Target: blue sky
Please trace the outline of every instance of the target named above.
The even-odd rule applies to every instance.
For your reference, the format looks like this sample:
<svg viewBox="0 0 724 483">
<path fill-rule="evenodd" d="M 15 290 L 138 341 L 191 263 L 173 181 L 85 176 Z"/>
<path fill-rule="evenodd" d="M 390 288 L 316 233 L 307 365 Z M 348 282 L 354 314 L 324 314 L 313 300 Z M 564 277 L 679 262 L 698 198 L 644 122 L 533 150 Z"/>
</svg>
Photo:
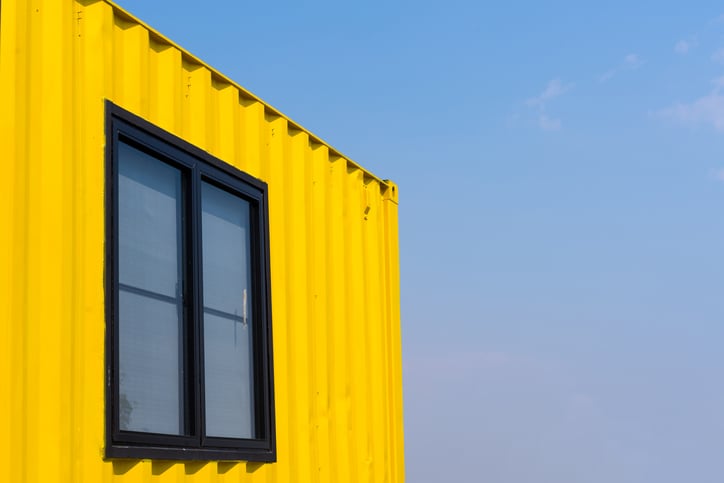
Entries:
<svg viewBox="0 0 724 483">
<path fill-rule="evenodd" d="M 285 113 L 376 174 L 399 183 L 407 478 L 409 482 L 484 481 L 499 483 L 721 482 L 724 478 L 724 224 L 724 6 L 714 2 L 608 2 L 592 7 L 581 2 L 355 2 L 242 2 L 222 0 L 203 6 L 187 0 L 119 0 L 119 4 Z"/>
</svg>

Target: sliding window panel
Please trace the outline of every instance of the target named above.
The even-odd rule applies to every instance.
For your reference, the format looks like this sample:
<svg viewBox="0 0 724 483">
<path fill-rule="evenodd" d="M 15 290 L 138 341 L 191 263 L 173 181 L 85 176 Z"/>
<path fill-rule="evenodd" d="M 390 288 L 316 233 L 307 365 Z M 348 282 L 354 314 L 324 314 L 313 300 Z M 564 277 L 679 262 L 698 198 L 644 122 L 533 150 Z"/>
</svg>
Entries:
<svg viewBox="0 0 724 483">
<path fill-rule="evenodd" d="M 182 289 L 183 284 L 182 267 L 183 246 L 182 207 L 182 173 L 177 169 L 125 143 L 118 143 L 118 216 L 119 326 L 119 421 L 121 430 L 180 435 L 185 434 L 184 421 L 184 331 Z"/>
<path fill-rule="evenodd" d="M 204 366 L 206 435 L 212 437 L 255 438 L 253 396 L 253 329 L 250 230 L 250 207 L 247 201 L 204 181 L 202 185 L 202 245 L 204 325 Z"/>
</svg>

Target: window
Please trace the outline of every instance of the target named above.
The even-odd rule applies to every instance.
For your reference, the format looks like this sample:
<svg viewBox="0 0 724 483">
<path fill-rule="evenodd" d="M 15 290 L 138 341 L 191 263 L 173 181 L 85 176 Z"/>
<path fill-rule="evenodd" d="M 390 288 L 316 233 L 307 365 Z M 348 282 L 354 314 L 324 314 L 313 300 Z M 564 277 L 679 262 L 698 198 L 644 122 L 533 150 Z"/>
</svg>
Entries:
<svg viewBox="0 0 724 483">
<path fill-rule="evenodd" d="M 275 449 L 270 312 L 267 185 L 108 102 L 106 149 L 106 306 L 107 318 L 106 457 L 211 460 L 275 461 Z"/>
</svg>

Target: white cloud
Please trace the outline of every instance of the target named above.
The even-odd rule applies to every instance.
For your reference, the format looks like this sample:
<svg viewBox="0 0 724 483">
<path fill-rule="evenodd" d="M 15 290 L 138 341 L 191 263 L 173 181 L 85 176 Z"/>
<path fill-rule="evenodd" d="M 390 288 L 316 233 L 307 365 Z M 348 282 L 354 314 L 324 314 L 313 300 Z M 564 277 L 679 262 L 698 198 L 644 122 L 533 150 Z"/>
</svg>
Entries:
<svg viewBox="0 0 724 483">
<path fill-rule="evenodd" d="M 555 131 L 560 130 L 561 126 L 561 119 L 551 118 L 544 113 L 540 113 L 538 121 L 538 124 L 541 129 L 548 131 Z"/>
<path fill-rule="evenodd" d="M 546 131 L 556 131 L 561 129 L 561 120 L 549 116 L 546 111 L 548 103 L 564 94 L 573 87 L 572 83 L 565 84 L 560 79 L 556 78 L 549 81 L 543 90 L 539 95 L 530 98 L 525 101 L 526 105 L 538 111 L 537 123 L 540 128 Z"/>
<path fill-rule="evenodd" d="M 549 81 L 547 85 L 541 94 L 535 97 L 529 98 L 526 102 L 527 105 L 532 106 L 544 106 L 546 102 L 562 95 L 572 87 L 572 84 L 568 84 L 564 85 L 561 80 L 556 78 Z"/>
<path fill-rule="evenodd" d="M 623 70 L 631 70 L 636 69 L 641 66 L 644 62 L 638 54 L 632 53 L 628 53 L 618 65 L 610 69 L 603 74 L 599 78 L 599 82 L 603 83 L 606 82 Z"/>
<path fill-rule="evenodd" d="M 713 177 L 718 180 L 724 182 L 724 168 L 722 168 L 715 170 L 713 173 Z"/>
<path fill-rule="evenodd" d="M 689 51 L 693 46 L 694 45 L 690 42 L 685 40 L 680 40 L 675 44 L 674 48 L 674 52 L 680 54 L 684 55 L 688 53 Z"/>
<path fill-rule="evenodd" d="M 724 63 L 724 48 L 720 48 L 711 55 L 711 59 L 716 62 L 719 63 Z"/>
<path fill-rule="evenodd" d="M 683 124 L 692 126 L 700 124 L 707 124 L 712 126 L 718 131 L 724 132 L 724 96 L 721 92 L 724 88 L 724 76 L 711 81 L 714 87 L 710 93 L 688 103 L 677 103 L 667 108 L 657 111 L 655 115 L 661 118 L 673 120 Z"/>
<path fill-rule="evenodd" d="M 611 79 L 617 73 L 617 69 L 612 69 L 602 74 L 599 78 L 599 82 L 605 82 Z"/>
<path fill-rule="evenodd" d="M 637 54 L 629 54 L 625 56 L 624 61 L 624 65 L 628 66 L 629 67 L 635 68 L 641 65 L 642 62 L 640 58 Z"/>
<path fill-rule="evenodd" d="M 695 35 L 694 37 L 687 39 L 682 39 L 677 42 L 674 46 L 674 52 L 681 55 L 685 55 L 687 54 L 698 45 L 698 41 Z"/>
</svg>

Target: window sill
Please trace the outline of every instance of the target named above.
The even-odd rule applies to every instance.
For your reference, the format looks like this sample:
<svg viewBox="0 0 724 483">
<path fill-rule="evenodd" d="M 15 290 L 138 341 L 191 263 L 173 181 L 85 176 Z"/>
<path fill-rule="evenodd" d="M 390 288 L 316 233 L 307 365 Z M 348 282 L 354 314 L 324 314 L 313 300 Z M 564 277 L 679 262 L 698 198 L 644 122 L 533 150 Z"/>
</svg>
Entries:
<svg viewBox="0 0 724 483">
<path fill-rule="evenodd" d="M 275 462 L 276 458 L 276 453 L 266 448 L 254 449 L 208 448 L 183 448 L 119 445 L 114 445 L 105 448 L 105 459 L 148 459 L 190 461 L 218 461 Z"/>
</svg>

